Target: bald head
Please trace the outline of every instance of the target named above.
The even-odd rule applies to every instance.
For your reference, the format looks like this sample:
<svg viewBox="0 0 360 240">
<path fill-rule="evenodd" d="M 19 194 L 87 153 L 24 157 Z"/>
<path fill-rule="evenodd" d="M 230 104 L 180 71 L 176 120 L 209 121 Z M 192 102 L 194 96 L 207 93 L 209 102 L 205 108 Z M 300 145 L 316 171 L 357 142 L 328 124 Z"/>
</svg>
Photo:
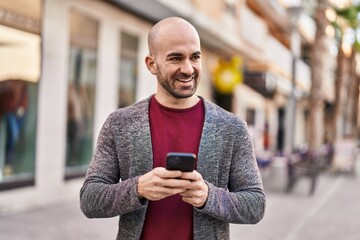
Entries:
<svg viewBox="0 0 360 240">
<path fill-rule="evenodd" d="M 159 47 L 165 42 L 171 39 L 190 36 L 194 37 L 198 39 L 200 44 L 199 36 L 196 30 L 193 25 L 192 25 L 187 21 L 181 18 L 177 17 L 170 17 L 162 20 L 155 24 L 150 31 L 148 35 L 148 39 L 149 55 L 156 55 Z"/>
</svg>

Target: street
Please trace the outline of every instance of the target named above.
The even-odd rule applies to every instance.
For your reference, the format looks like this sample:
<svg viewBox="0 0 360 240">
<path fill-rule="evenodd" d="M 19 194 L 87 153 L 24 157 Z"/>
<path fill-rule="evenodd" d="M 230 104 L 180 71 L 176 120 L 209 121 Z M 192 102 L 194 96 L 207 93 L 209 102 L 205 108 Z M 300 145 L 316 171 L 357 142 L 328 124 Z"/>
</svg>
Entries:
<svg viewBox="0 0 360 240">
<path fill-rule="evenodd" d="M 299 181 L 292 193 L 288 194 L 283 192 L 280 188 L 268 187 L 267 194 L 267 209 L 264 219 L 256 225 L 231 225 L 231 239 L 264 240 L 302 240 L 306 239 L 313 240 L 360 240 L 359 232 L 360 226 L 360 193 L 359 189 L 360 183 L 360 178 L 355 176 L 340 175 L 336 176 L 324 172 L 320 178 L 314 195 L 308 197 L 308 182 L 306 178 Z M 0 239 L 13 240 L 33 239 L 40 240 L 72 240 L 93 239 L 110 240 L 115 239 L 117 228 L 117 218 L 107 219 L 88 219 L 80 213 L 78 201 L 74 201 L 59 205 L 33 210 L 0 218 Z"/>
<path fill-rule="evenodd" d="M 307 179 L 303 179 L 297 186 L 294 192 L 290 194 L 269 192 L 267 200 L 267 210 L 264 218 L 261 222 L 253 226 L 237 225 L 232 225 L 231 230 L 231 239 L 271 240 L 302 240 L 306 239 L 313 240 L 359 240 L 360 217 L 360 193 L 359 189 L 360 181 L 359 177 L 339 175 L 341 176 L 335 176 L 325 174 L 320 177 L 317 188 L 313 196 L 308 196 L 308 184 Z"/>
</svg>

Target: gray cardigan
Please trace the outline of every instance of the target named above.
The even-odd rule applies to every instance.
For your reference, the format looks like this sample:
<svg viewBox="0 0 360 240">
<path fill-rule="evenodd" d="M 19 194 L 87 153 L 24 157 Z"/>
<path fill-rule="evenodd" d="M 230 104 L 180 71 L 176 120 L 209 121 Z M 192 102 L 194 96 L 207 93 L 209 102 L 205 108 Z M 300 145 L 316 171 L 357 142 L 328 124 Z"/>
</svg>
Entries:
<svg viewBox="0 0 360 240">
<path fill-rule="evenodd" d="M 256 163 L 252 141 L 247 131 L 246 123 L 227 111 L 208 101 L 204 100 L 205 110 L 205 120 L 199 148 L 197 170 L 203 177 L 209 187 L 209 194 L 205 207 L 201 209 L 194 208 L 194 239 L 229 239 L 229 223 L 254 224 L 262 219 L 265 211 L 265 197 L 261 177 Z M 83 212 L 88 218 L 101 218 L 119 216 L 119 227 L 117 239 L 126 240 L 140 239 L 147 208 L 147 200 L 138 200 L 137 181 L 139 177 L 152 169 L 152 148 L 148 112 L 150 97 L 128 107 L 120 109 L 109 115 L 100 132 L 95 152 L 87 172 L 85 180 L 80 192 L 80 205 Z"/>
</svg>

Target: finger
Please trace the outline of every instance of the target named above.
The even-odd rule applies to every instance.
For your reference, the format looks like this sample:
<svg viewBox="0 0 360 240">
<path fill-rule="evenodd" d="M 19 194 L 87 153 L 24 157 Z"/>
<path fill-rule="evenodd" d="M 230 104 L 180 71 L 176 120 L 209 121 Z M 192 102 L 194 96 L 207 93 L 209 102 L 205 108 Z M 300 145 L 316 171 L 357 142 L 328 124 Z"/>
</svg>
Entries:
<svg viewBox="0 0 360 240">
<path fill-rule="evenodd" d="M 195 207 L 200 207 L 204 206 L 205 202 L 204 200 L 203 202 L 203 200 L 199 198 L 189 197 L 182 197 L 182 200 L 185 202 L 190 204 Z"/>
<path fill-rule="evenodd" d="M 207 190 L 202 189 L 204 190 L 187 190 L 179 194 L 182 197 L 183 201 L 187 202 L 197 207 L 199 207 L 205 204 L 206 201 L 208 196 L 207 191 Z"/>
<path fill-rule="evenodd" d="M 164 179 L 161 184 L 163 185 L 161 186 L 172 188 L 181 188 L 185 190 L 189 188 L 191 184 L 192 184 L 190 180 L 178 179 Z"/>
<path fill-rule="evenodd" d="M 155 187 L 157 188 L 153 188 L 151 192 L 149 192 L 147 199 L 152 200 L 160 200 L 169 196 L 170 196 L 181 193 L 185 191 L 185 189 L 179 188 L 175 188 L 159 187 Z"/>
<path fill-rule="evenodd" d="M 187 187 L 188 192 L 190 190 L 205 190 L 205 184 L 203 180 L 199 180 L 195 181 L 188 180 L 186 180 L 190 182 L 190 183 Z"/>
<path fill-rule="evenodd" d="M 182 172 L 180 171 L 172 170 L 168 170 L 162 167 L 158 167 L 158 168 L 153 169 L 155 175 L 160 177 L 163 178 L 179 178 L 181 176 Z"/>
<path fill-rule="evenodd" d="M 201 174 L 194 170 L 195 171 L 189 172 L 181 172 L 181 174 L 180 178 L 189 180 L 193 181 L 197 181 L 202 180 L 202 178 Z"/>
<path fill-rule="evenodd" d="M 191 184 L 191 180 L 178 179 L 181 175 L 181 171 L 169 171 L 164 168 L 158 167 L 160 168 L 156 168 L 140 177 L 138 180 L 138 193 L 140 197 L 144 197 L 150 200 L 159 200 L 166 197 L 177 194 L 181 193 L 187 190 Z"/>
<path fill-rule="evenodd" d="M 199 197 L 203 195 L 202 191 L 203 192 L 201 189 L 188 189 L 180 194 L 182 195 L 180 196 L 191 197 Z"/>
</svg>

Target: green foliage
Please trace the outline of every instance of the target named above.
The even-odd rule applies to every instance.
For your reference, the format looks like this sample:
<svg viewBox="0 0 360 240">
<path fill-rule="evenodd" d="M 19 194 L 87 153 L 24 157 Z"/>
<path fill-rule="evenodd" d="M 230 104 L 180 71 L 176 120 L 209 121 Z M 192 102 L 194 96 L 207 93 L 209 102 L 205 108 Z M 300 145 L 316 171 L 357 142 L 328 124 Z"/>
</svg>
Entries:
<svg viewBox="0 0 360 240">
<path fill-rule="evenodd" d="M 339 17 L 340 17 L 346 22 L 348 26 L 355 30 L 356 29 L 358 28 L 360 23 L 359 20 L 360 5 L 351 5 L 350 7 L 342 8 L 343 9 L 335 8 L 334 9 L 335 11 L 338 16 Z"/>
<path fill-rule="evenodd" d="M 346 28 L 351 28 L 354 32 L 354 40 L 353 47 L 356 51 L 360 52 L 360 45 L 359 40 L 356 33 L 360 28 L 360 17 L 359 19 L 360 13 L 360 4 L 357 5 L 352 5 L 348 7 L 342 8 L 338 8 L 334 7 L 333 9 L 337 15 L 337 17 L 335 21 L 331 22 L 331 25 L 334 27 L 335 31 L 335 37 L 338 41 L 340 44 L 342 41 L 343 35 L 346 33 L 344 32 Z"/>
<path fill-rule="evenodd" d="M 353 49 L 354 47 L 355 51 L 359 53 L 360 51 L 360 44 L 358 39 L 356 37 L 355 39 L 355 43 L 353 45 Z"/>
</svg>

